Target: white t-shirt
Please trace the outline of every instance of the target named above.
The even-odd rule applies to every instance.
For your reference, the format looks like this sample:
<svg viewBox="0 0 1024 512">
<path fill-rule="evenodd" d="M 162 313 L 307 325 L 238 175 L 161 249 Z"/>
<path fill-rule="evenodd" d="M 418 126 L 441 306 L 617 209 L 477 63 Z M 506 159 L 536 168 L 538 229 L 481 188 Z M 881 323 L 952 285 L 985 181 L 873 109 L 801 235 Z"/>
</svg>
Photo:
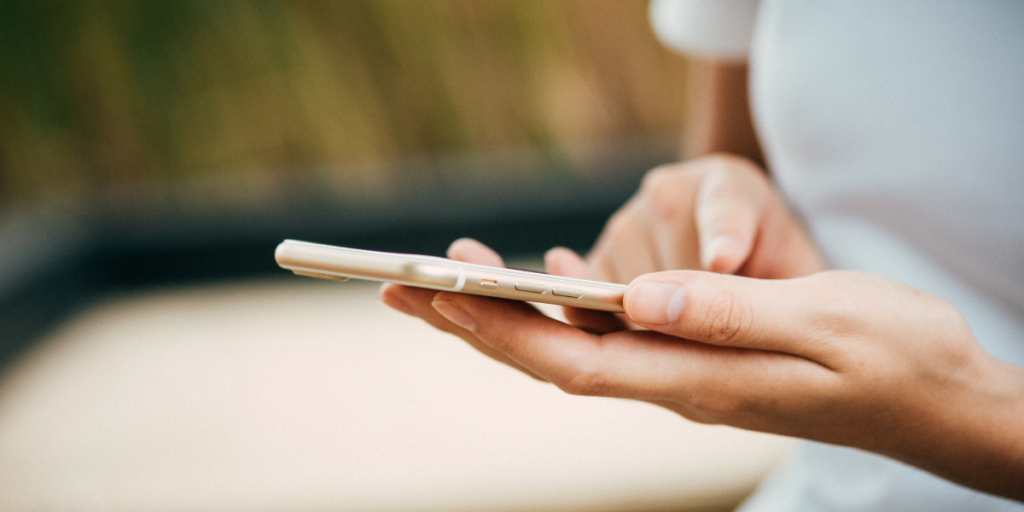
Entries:
<svg viewBox="0 0 1024 512">
<path fill-rule="evenodd" d="M 749 56 L 751 100 L 758 132 L 777 185 L 800 213 L 833 266 L 882 274 L 943 297 L 959 309 L 984 349 L 999 358 L 1024 367 L 1024 2 L 1017 0 L 866 0 L 854 2 L 774 0 L 654 0 L 651 11 L 654 28 L 666 44 L 705 57 L 738 60 Z M 851 449 L 806 441 L 742 508 L 744 512 L 775 510 L 1024 511 L 1024 505 L 978 493 L 890 459 Z"/>
</svg>

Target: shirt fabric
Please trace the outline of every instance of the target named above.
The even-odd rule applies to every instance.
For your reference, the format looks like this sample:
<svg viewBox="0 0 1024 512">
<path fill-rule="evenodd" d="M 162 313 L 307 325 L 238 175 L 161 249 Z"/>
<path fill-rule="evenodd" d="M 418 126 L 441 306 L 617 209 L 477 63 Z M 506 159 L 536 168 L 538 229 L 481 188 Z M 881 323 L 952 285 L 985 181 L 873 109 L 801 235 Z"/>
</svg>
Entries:
<svg viewBox="0 0 1024 512">
<path fill-rule="evenodd" d="M 751 99 L 755 123 L 770 168 L 781 192 L 807 223 L 808 228 L 834 267 L 884 275 L 939 296 L 953 304 L 964 316 L 980 344 L 995 357 L 1024 367 L 1024 28 L 1024 2 L 1012 0 L 864 0 L 859 2 L 776 0 L 655 0 L 650 11 L 655 30 L 666 44 L 693 55 L 731 60 L 749 56 Z M 786 510 L 817 511 L 946 511 L 1024 511 L 1024 505 L 970 490 L 904 464 L 864 451 L 805 441 L 742 508 L 743 512 Z M 734 27 L 706 38 L 697 27 Z"/>
</svg>

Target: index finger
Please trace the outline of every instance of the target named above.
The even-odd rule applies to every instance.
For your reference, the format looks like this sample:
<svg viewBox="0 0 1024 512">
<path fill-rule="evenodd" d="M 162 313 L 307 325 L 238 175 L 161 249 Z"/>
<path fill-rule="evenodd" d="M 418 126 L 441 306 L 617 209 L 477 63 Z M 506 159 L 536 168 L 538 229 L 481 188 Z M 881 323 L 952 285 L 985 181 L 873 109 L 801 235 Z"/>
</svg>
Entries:
<svg viewBox="0 0 1024 512">
<path fill-rule="evenodd" d="M 705 270 L 729 274 L 736 273 L 747 260 L 753 248 L 768 194 L 767 180 L 759 170 L 734 164 L 730 167 L 719 167 L 707 175 L 699 190 L 695 215 L 700 238 L 701 262 Z"/>
<path fill-rule="evenodd" d="M 821 378 L 824 374 L 821 367 L 800 358 L 770 352 L 715 346 L 677 338 L 650 331 L 623 331 L 602 335 L 590 334 L 509 301 L 443 292 L 434 301 L 458 305 L 460 316 L 449 317 L 482 341 L 525 368 L 571 394 L 628 398 L 650 401 L 669 401 L 682 405 L 671 409 L 680 412 L 707 405 L 708 401 L 750 400 L 756 402 L 766 393 L 777 393 L 779 387 L 789 382 Z"/>
</svg>

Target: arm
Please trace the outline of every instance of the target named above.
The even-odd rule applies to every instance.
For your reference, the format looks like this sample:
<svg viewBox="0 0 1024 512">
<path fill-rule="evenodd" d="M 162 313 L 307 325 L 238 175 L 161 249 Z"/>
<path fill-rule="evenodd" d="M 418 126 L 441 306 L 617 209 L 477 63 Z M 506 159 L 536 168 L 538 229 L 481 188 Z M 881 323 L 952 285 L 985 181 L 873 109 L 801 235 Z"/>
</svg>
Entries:
<svg viewBox="0 0 1024 512">
<path fill-rule="evenodd" d="M 689 61 L 690 67 L 689 93 L 690 101 L 688 110 L 687 131 L 684 142 L 684 155 L 691 158 L 717 153 L 728 153 L 742 156 L 763 166 L 764 160 L 753 122 L 748 94 L 748 65 L 744 63 L 733 63 L 694 58 Z"/>
<path fill-rule="evenodd" d="M 744 62 L 719 61 L 703 58 L 690 58 L 689 96 L 690 100 L 683 154 L 695 159 L 686 162 L 662 166 L 650 172 L 636 195 L 612 217 L 588 258 L 591 269 L 580 277 L 625 283 L 643 273 L 675 269 L 700 269 L 765 278 L 795 277 L 823 269 L 827 266 L 813 242 L 766 179 L 761 148 L 754 128 L 748 94 L 748 65 Z M 547 256 L 549 267 L 554 274 L 577 258 L 565 251 L 556 251 Z"/>
<path fill-rule="evenodd" d="M 591 322 L 587 331 L 547 318 L 526 304 L 443 292 L 416 290 L 402 296 L 415 304 L 413 311 L 438 327 L 453 332 L 572 394 L 637 399 L 660 405 L 694 421 L 732 426 L 860 448 L 896 458 L 961 484 L 999 495 L 1024 501 L 1024 370 L 989 357 L 978 345 L 961 317 L 946 301 L 890 280 L 864 273 L 831 271 L 790 280 L 763 280 L 693 271 L 673 271 L 646 275 L 633 281 L 624 299 L 628 318 L 646 330 L 624 330 L 609 323 Z"/>
<path fill-rule="evenodd" d="M 824 272 L 825 260 L 756 166 L 740 158 L 718 156 L 653 171 L 638 194 L 612 218 L 588 262 L 561 248 L 547 254 L 548 268 L 556 274 L 633 281 L 626 296 L 627 317 L 568 310 L 569 325 L 545 317 L 526 304 L 386 285 L 380 294 L 383 302 L 460 337 L 488 355 L 573 394 L 627 398 L 651 402 L 696 421 L 722 424 L 860 448 L 898 459 L 969 487 L 1024 501 L 1024 370 L 992 358 L 982 350 L 959 314 L 941 299 L 880 277 L 855 272 Z M 715 100 L 699 104 L 711 113 L 693 110 L 691 155 L 721 149 L 744 152 L 735 142 L 757 140 L 737 135 L 737 116 L 724 114 L 735 102 Z M 500 258 L 480 244 L 463 240 L 452 245 L 449 256 L 468 261 L 500 265 Z M 683 268 L 701 268 L 738 276 L 689 271 L 650 272 Z M 716 82 L 744 83 L 726 69 Z M 713 98 L 726 98 L 725 88 L 709 87 Z M 629 330 L 627 321 L 644 330 Z"/>
<path fill-rule="evenodd" d="M 381 301 L 460 337 L 489 356 L 574 394 L 630 398 L 654 403 L 696 421 L 722 424 L 865 449 L 898 459 L 969 487 L 1024 501 L 1024 370 L 992 358 L 980 348 L 961 316 L 944 300 L 889 280 L 863 273 L 827 271 L 815 247 L 755 166 L 733 157 L 715 157 L 660 170 L 609 225 L 601 239 L 618 240 L 588 263 L 564 248 L 550 251 L 546 260 L 552 272 L 577 277 L 593 277 L 593 272 L 637 273 L 625 297 L 626 317 L 567 309 L 568 325 L 547 318 L 526 304 L 396 286 L 383 287 Z M 692 271 L 642 272 L 643 267 L 675 265 L 658 261 L 658 231 L 648 221 L 657 214 L 674 226 L 691 226 L 689 234 L 673 239 L 698 265 L 741 276 Z M 450 258 L 500 266 L 501 258 L 477 242 L 461 240 L 451 246 Z M 656 192 L 677 189 L 686 202 L 676 208 Z M 716 250 L 695 252 L 694 240 Z M 728 243 L 703 243 L 727 233 Z"/>
</svg>

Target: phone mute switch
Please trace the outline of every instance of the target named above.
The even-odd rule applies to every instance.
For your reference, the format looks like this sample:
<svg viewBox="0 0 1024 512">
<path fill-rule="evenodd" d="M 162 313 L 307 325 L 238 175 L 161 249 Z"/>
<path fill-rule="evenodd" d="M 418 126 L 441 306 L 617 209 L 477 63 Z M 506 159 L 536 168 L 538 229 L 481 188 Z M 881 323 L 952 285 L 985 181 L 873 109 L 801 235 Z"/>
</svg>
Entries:
<svg viewBox="0 0 1024 512">
<path fill-rule="evenodd" d="M 574 298 L 582 298 L 583 294 L 581 290 L 576 289 L 564 288 L 553 288 L 552 293 L 557 296 L 560 296 Z"/>
<path fill-rule="evenodd" d="M 547 287 L 542 285 L 526 283 L 518 283 L 514 286 L 517 290 L 522 291 L 536 293 L 541 294 L 547 291 Z"/>
</svg>

